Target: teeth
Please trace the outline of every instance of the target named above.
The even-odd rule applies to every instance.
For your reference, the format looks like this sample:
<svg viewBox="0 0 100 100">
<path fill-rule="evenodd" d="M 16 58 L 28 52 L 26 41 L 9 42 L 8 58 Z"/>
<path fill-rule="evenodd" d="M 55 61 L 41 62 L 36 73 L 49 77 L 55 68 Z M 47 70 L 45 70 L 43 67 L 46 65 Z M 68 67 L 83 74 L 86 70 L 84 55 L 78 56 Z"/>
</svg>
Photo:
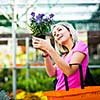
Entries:
<svg viewBox="0 0 100 100">
<path fill-rule="evenodd" d="M 61 34 L 58 38 L 58 41 L 62 36 Z"/>
</svg>

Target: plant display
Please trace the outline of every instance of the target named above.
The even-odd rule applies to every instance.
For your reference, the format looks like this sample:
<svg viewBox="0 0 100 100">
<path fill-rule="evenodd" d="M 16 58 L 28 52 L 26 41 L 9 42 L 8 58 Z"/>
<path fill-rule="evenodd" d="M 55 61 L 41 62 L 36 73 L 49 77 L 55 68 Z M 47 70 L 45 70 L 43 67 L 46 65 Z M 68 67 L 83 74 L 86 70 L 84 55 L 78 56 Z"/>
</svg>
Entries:
<svg viewBox="0 0 100 100">
<path fill-rule="evenodd" d="M 53 24 L 54 20 L 53 21 L 54 14 L 50 14 L 47 16 L 44 14 L 40 14 L 36 15 L 34 11 L 33 13 L 32 11 L 30 20 L 31 22 L 29 26 L 32 32 L 32 36 L 37 36 L 44 35 L 48 35 L 45 33 L 50 32 L 51 25 Z"/>
<path fill-rule="evenodd" d="M 6 90 L 0 89 L 0 100 L 10 100 L 10 97 L 9 97 L 7 92 L 4 91 Z"/>
<path fill-rule="evenodd" d="M 36 98 L 36 99 L 33 100 L 38 100 L 37 98 L 43 98 L 41 99 L 39 100 L 44 100 L 46 99 L 42 99 L 47 97 L 44 97 L 42 93 L 46 91 L 49 91 L 53 90 L 53 83 L 54 77 L 53 79 L 48 77 L 48 76 L 44 68 L 38 68 L 34 69 L 30 69 L 30 78 L 28 79 L 26 79 L 26 69 L 17 69 L 17 85 L 16 98 L 19 98 L 16 100 L 26 100 L 27 97 L 27 100 L 32 100 L 30 99 Z M 12 69 L 7 69 L 5 70 L 7 77 L 8 75 L 8 80 L 9 81 L 5 82 L 1 80 L 0 83 L 0 87 L 3 87 L 3 91 L 0 92 L 0 95 L 3 96 L 2 94 L 8 94 L 9 92 L 9 96 L 10 98 L 13 97 L 12 86 Z M 99 85 L 100 87 L 100 69 L 91 69 L 91 71 L 93 75 L 96 80 L 98 86 Z M 1 75 L 0 73 L 0 79 L 3 79 L 1 78 L 5 76 L 5 75 L 4 71 L 0 71 Z M 8 91 L 8 93 L 5 93 L 5 91 Z M 0 98 L 1 100 L 1 96 Z"/>
<path fill-rule="evenodd" d="M 47 97 L 44 95 L 42 91 L 37 92 L 33 93 L 24 91 L 25 90 L 17 89 L 16 94 L 16 100 L 47 100 Z M 11 100 L 12 100 L 13 97 L 13 93 L 10 94 Z"/>
</svg>

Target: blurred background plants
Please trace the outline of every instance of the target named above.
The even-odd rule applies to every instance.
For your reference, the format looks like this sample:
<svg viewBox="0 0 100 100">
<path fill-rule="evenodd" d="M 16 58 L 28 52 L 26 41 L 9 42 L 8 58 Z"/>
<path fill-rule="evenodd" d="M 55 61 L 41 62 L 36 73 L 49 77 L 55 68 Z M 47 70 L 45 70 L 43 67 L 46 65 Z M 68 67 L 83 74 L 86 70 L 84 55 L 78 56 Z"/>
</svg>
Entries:
<svg viewBox="0 0 100 100">
<path fill-rule="evenodd" d="M 30 73 L 30 75 L 28 79 L 26 77 L 26 69 L 17 69 L 17 89 L 22 89 L 29 92 L 44 91 L 53 90 L 53 82 L 52 84 L 53 78 L 49 78 L 44 68 L 37 68 L 35 69 L 29 69 Z M 7 91 L 12 92 L 12 70 L 10 69 L 3 69 L 1 70 L 0 71 L 0 87 Z"/>
<path fill-rule="evenodd" d="M 32 98 L 37 98 L 33 100 L 46 100 L 46 98 L 43 96 L 43 92 L 53 90 L 53 79 L 55 78 L 50 78 L 47 74 L 45 70 L 45 68 L 30 68 L 29 71 L 30 75 L 29 73 L 29 78 L 27 78 L 26 73 L 27 69 L 22 68 L 24 69 L 17 69 L 17 92 L 16 97 L 21 99 L 22 98 L 26 98 L 26 97 L 31 99 Z M 1 73 L 0 76 L 0 88 L 2 88 L 10 94 L 10 98 L 11 97 L 13 96 L 12 87 L 12 69 L 1 69 L 0 72 Z M 90 69 L 90 70 L 98 85 L 100 85 L 100 69 L 96 69 L 98 68 L 94 69 Z M 40 98 L 45 98 L 45 99 L 38 99 Z M 26 100 L 24 99 L 23 99 L 21 100 Z M 42 97 L 39 97 L 40 96 Z"/>
<path fill-rule="evenodd" d="M 53 90 L 53 79 L 55 78 L 50 78 L 47 74 L 45 70 L 45 68 L 31 68 L 33 69 L 29 69 L 30 73 L 29 78 L 26 78 L 26 69 L 17 69 L 17 89 L 21 89 L 29 92 L 46 91 Z M 7 91 L 10 92 L 12 92 L 12 70 L 10 69 L 1 69 L 0 72 L 1 73 L 0 76 L 0 88 L 2 88 Z M 93 75 L 96 80 L 97 84 L 100 85 L 100 69 L 90 69 L 90 71 L 91 71 Z"/>
</svg>

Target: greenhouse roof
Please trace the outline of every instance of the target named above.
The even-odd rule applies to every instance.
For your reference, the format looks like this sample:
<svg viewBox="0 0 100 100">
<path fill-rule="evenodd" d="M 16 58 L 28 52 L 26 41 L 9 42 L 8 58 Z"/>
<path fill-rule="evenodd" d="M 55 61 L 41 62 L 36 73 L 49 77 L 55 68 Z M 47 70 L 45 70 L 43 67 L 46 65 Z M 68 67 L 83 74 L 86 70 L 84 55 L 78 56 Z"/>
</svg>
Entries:
<svg viewBox="0 0 100 100">
<path fill-rule="evenodd" d="M 8 26 L 11 25 L 12 21 L 15 15 L 16 17 L 17 25 L 19 25 L 22 30 L 24 25 L 26 28 L 25 24 L 29 22 L 31 12 L 33 11 L 37 13 L 44 13 L 49 14 L 47 13 L 52 13 L 56 16 L 54 16 L 54 20 L 58 21 L 62 20 L 67 21 L 83 21 L 92 20 L 96 21 L 96 24 L 99 20 L 100 21 L 99 15 L 100 17 L 100 0 L 0 0 L 0 15 L 4 15 L 2 16 L 5 16 L 6 20 L 4 19 L 1 20 L 0 21 L 0 26 L 7 26 L 5 25 L 6 21 L 8 22 L 6 23 L 10 22 Z M 0 16 L 0 20 L 1 18 L 1 16 Z"/>
<path fill-rule="evenodd" d="M 16 4 L 16 12 L 17 12 L 19 16 L 21 16 L 27 12 L 28 10 L 28 16 L 30 12 L 34 10 L 35 11 L 38 13 L 51 13 L 51 12 L 55 14 L 56 16 L 55 15 L 55 20 L 86 20 L 91 18 L 93 13 L 96 12 L 99 6 L 100 2 L 100 0 L 15 0 L 15 3 L 14 0 L 0 0 L 0 14 L 4 14 L 7 18 L 8 17 L 7 14 L 12 14 L 13 12 L 13 8 Z"/>
</svg>

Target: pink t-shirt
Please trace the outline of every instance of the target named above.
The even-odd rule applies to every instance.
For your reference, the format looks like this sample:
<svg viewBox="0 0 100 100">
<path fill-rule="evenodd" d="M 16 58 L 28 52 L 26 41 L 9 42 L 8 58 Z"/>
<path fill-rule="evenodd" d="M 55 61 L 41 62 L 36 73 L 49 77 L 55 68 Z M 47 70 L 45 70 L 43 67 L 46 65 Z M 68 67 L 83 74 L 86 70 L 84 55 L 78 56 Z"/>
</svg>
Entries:
<svg viewBox="0 0 100 100">
<path fill-rule="evenodd" d="M 89 59 L 88 54 L 88 49 L 87 44 L 82 41 L 78 41 L 75 46 L 70 52 L 68 55 L 68 58 L 67 56 L 65 60 L 69 65 L 70 63 L 70 61 L 72 56 L 74 52 L 80 52 L 85 54 L 86 55 L 85 58 L 82 63 L 83 78 L 84 79 L 85 79 L 86 71 L 86 69 L 88 65 L 88 57 Z M 67 76 L 68 84 L 69 88 L 77 88 L 81 86 L 80 83 L 80 77 L 79 68 L 74 74 L 68 77 Z M 64 76 L 63 72 L 58 68 L 60 67 L 57 67 L 57 79 L 58 81 L 56 86 L 56 90 L 65 90 L 65 85 Z"/>
</svg>

